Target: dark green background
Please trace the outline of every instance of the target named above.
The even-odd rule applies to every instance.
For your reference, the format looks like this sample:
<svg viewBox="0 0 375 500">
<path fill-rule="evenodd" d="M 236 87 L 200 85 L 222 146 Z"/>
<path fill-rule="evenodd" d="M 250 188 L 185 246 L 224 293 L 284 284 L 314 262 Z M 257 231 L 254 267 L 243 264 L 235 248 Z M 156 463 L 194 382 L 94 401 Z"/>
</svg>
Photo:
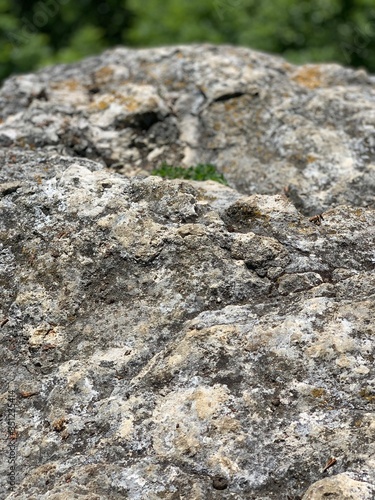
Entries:
<svg viewBox="0 0 375 500">
<path fill-rule="evenodd" d="M 281 54 L 293 63 L 331 61 L 357 67 L 364 67 L 371 72 L 375 72 L 375 2 L 368 0 L 154 0 L 41 0 L 37 1 L 17 0 L 0 0 L 0 80 L 13 73 L 30 71 L 47 64 L 73 61 L 116 45 L 140 47 L 182 43 L 201 42 L 226 43 L 251 47 L 273 53 Z"/>
</svg>

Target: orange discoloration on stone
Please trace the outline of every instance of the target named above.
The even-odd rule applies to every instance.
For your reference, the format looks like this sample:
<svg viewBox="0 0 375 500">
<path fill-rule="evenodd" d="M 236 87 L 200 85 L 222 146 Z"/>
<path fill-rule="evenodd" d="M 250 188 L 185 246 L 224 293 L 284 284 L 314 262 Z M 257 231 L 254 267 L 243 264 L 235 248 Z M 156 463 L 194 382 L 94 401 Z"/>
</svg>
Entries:
<svg viewBox="0 0 375 500">
<path fill-rule="evenodd" d="M 83 86 L 77 81 L 72 79 L 68 80 L 65 80 L 51 83 L 51 88 L 55 90 L 66 90 L 73 91 L 77 90 Z"/>
<path fill-rule="evenodd" d="M 296 83 L 309 89 L 314 89 L 322 86 L 322 73 L 321 69 L 319 65 L 307 65 L 300 68 L 295 72 L 291 78 Z"/>
<path fill-rule="evenodd" d="M 101 84 L 106 83 L 111 80 L 114 72 L 113 68 L 112 68 L 108 66 L 103 66 L 105 67 L 102 67 L 94 73 L 94 78 L 96 83 Z"/>
</svg>

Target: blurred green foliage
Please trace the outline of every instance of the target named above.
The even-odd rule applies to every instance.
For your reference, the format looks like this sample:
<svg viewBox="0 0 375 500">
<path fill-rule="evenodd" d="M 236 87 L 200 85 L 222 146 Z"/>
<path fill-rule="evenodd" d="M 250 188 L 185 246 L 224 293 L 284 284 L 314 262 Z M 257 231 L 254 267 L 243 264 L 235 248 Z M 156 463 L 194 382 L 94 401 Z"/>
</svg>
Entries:
<svg viewBox="0 0 375 500">
<path fill-rule="evenodd" d="M 126 43 L 122 35 L 128 31 L 132 17 L 126 6 L 126 1 L 110 0 L 95 2 L 91 0 L 40 0 L 36 1 L 18 0 L 0 0 L 0 80 L 11 73 L 30 71 L 48 64 L 72 62 L 88 55 L 97 53 L 116 44 Z"/>
<path fill-rule="evenodd" d="M 165 178 L 172 179 L 180 178 L 200 181 L 211 180 L 215 181 L 222 184 L 227 185 L 227 182 L 223 175 L 219 173 L 214 165 L 210 164 L 200 164 L 186 168 L 178 166 L 174 166 L 163 163 L 159 168 L 153 170 L 150 174 Z"/>
<path fill-rule="evenodd" d="M 18 0 L 0 0 L 0 80 L 12 73 L 30 71 L 47 64 L 73 61 L 115 45 L 146 46 L 200 42 L 225 43 L 246 46 L 273 53 L 278 53 L 295 63 L 333 61 L 357 67 L 362 66 L 375 73 L 375 3 L 371 0 L 238 0 L 125 0 L 40 0 L 36 1 Z"/>
</svg>

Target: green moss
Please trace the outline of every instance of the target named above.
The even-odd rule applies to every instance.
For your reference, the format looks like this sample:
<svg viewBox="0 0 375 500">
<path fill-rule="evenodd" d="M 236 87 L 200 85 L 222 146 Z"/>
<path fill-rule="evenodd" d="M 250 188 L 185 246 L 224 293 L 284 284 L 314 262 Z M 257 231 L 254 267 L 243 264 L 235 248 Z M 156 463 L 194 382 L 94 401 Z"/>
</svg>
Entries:
<svg viewBox="0 0 375 500">
<path fill-rule="evenodd" d="M 219 173 L 214 165 L 210 164 L 200 164 L 186 168 L 179 166 L 175 166 L 164 164 L 162 166 L 152 171 L 150 175 L 155 175 L 170 179 L 174 179 L 178 178 L 185 179 L 201 181 L 212 180 L 222 184 L 227 185 L 227 182 L 223 175 Z"/>
</svg>

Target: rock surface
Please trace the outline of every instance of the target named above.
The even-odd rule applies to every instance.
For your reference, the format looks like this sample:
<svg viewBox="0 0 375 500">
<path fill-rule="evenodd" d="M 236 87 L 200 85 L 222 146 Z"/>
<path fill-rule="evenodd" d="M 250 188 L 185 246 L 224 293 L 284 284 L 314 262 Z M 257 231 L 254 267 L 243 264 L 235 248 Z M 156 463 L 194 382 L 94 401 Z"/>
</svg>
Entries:
<svg viewBox="0 0 375 500">
<path fill-rule="evenodd" d="M 294 67 L 280 59 L 241 48 L 194 46 L 133 51 L 120 48 L 71 66 L 60 66 L 6 80 L 0 92 L 0 280 L 0 353 L 2 435 L 6 437 L 6 418 L 11 390 L 16 393 L 17 450 L 16 489 L 11 493 L 7 486 L 8 462 L 0 464 L 0 498 L 17 499 L 242 499 L 370 499 L 375 497 L 375 414 L 374 339 L 375 241 L 373 124 L 375 117 L 373 77 L 334 65 Z M 162 160 L 172 163 L 214 162 L 229 180 L 231 188 L 209 181 L 169 181 L 146 174 Z M 308 218 L 325 209 L 323 220 Z M 6 457 L 7 439 L 2 439 L 2 454 Z"/>
<path fill-rule="evenodd" d="M 315 213 L 339 204 L 373 206 L 375 183 L 375 79 L 361 70 L 355 71 L 333 64 L 296 67 L 281 59 L 241 48 L 205 46 L 192 46 L 140 50 L 116 49 L 74 65 L 52 67 L 35 74 L 14 77 L 6 81 L 0 93 L 0 118 L 3 122 L 0 132 L 0 145 L 39 148 L 93 159 L 127 174 L 137 171 L 148 171 L 161 162 L 193 164 L 206 161 L 216 164 L 236 189 L 245 194 L 272 194 L 286 190 L 295 205 L 305 214 Z"/>
<path fill-rule="evenodd" d="M 312 485 L 303 497 L 303 500 L 320 500 L 328 497 L 333 500 L 353 500 L 358 499 L 367 500 L 371 500 L 373 496 L 370 488 L 364 483 L 353 480 L 348 474 L 339 474 L 333 477 L 321 480 Z"/>
</svg>

